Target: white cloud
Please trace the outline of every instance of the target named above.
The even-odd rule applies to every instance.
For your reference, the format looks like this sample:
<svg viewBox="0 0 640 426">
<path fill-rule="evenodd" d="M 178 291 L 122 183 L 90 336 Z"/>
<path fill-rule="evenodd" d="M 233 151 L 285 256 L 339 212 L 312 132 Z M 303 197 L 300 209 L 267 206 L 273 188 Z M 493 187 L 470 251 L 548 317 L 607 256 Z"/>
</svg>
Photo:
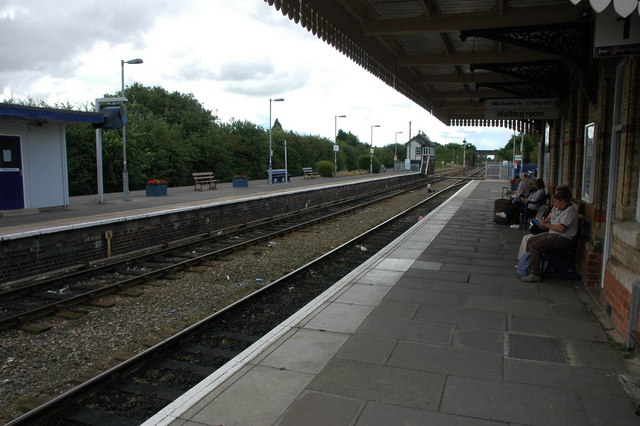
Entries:
<svg viewBox="0 0 640 426">
<path fill-rule="evenodd" d="M 408 140 L 410 122 L 413 136 L 420 129 L 437 142 L 461 142 L 463 138 L 481 148 L 501 148 L 511 135 L 507 129 L 449 128 L 368 73 L 331 47 L 260 0 L 187 0 L 179 1 L 113 0 L 109 2 L 94 0 L 3 0 L 0 4 L 0 39 L 8 41 L 0 44 L 0 92 L 2 97 L 35 97 L 51 103 L 68 102 L 84 105 L 103 95 L 119 93 L 121 83 L 120 59 L 143 58 L 144 64 L 125 66 L 125 84 L 139 83 L 191 94 L 225 121 L 231 119 L 248 120 L 267 127 L 269 118 L 269 98 L 284 97 L 285 101 L 273 105 L 272 119 L 278 118 L 287 130 L 333 138 L 336 115 L 348 115 L 338 120 L 338 128 L 355 133 L 364 143 L 371 140 L 371 125 L 380 124 L 373 132 L 374 145 L 393 143 L 398 131 L 398 143 Z"/>
</svg>

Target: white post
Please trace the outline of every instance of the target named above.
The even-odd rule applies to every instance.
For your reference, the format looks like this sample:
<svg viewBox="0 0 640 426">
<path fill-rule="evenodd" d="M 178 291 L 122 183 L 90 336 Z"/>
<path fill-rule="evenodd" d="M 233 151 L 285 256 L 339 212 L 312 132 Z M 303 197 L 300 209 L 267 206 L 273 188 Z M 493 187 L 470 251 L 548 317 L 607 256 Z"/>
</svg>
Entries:
<svg viewBox="0 0 640 426">
<path fill-rule="evenodd" d="M 271 102 L 280 102 L 285 100 L 283 98 L 271 99 L 270 97 L 269 102 L 269 159 L 268 180 L 268 184 L 272 184 L 272 127 L 271 123 L 272 117 L 272 111 Z"/>
<path fill-rule="evenodd" d="M 288 173 L 287 154 L 287 142 L 285 139 L 283 143 L 284 147 L 284 157 L 285 175 L 285 181 L 283 182 L 287 183 L 288 181 Z"/>
</svg>

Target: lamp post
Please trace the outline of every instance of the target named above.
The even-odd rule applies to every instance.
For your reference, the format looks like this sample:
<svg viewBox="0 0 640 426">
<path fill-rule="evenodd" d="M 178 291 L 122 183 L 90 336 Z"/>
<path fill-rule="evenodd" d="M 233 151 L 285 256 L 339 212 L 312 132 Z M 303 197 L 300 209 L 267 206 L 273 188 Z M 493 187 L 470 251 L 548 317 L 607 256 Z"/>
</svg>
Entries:
<svg viewBox="0 0 640 426">
<path fill-rule="evenodd" d="M 463 176 L 465 175 L 466 159 L 466 146 L 467 142 L 466 139 L 463 139 L 463 168 L 462 172 Z"/>
<path fill-rule="evenodd" d="M 126 123 L 123 123 L 122 131 L 123 143 L 123 197 L 124 201 L 128 201 L 129 186 L 128 177 L 127 161 L 126 150 Z M 121 60 L 121 97 L 125 98 L 124 71 L 124 64 L 142 64 L 143 60 L 139 58 L 128 60 L 127 61 Z M 124 103 L 122 107 L 124 109 Z"/>
<path fill-rule="evenodd" d="M 283 98 L 271 99 L 270 97 L 269 102 L 269 159 L 268 180 L 268 184 L 272 184 L 272 128 L 271 121 L 272 117 L 271 112 L 272 114 L 272 109 L 271 102 L 281 102 L 285 100 Z M 286 182 L 286 176 L 285 179 Z"/>
<path fill-rule="evenodd" d="M 345 115 L 335 115 L 334 120 L 334 145 L 333 149 L 334 153 L 334 175 L 337 176 L 337 118 L 344 118 L 347 116 Z"/>
<path fill-rule="evenodd" d="M 380 127 L 380 125 L 371 125 L 371 131 L 370 150 L 370 169 L 369 171 L 371 175 L 372 173 L 372 169 L 373 151 L 374 153 L 373 144 L 373 128 L 376 127 Z"/>
<path fill-rule="evenodd" d="M 397 169 L 396 165 L 397 159 L 397 135 L 403 133 L 403 131 L 396 131 L 395 133 L 395 137 L 394 154 L 394 171 L 398 170 Z"/>
</svg>

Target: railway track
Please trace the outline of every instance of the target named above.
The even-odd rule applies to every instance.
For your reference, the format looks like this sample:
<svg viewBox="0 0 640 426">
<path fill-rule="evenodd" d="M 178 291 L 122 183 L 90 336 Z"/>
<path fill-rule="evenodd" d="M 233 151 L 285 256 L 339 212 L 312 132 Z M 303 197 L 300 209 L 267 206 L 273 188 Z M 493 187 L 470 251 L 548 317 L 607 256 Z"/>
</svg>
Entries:
<svg viewBox="0 0 640 426">
<path fill-rule="evenodd" d="M 8 424 L 139 424 L 235 356 L 379 250 L 415 223 L 415 214 L 425 214 L 438 204 L 463 182 L 455 182 L 445 191 L 438 192 L 424 201 L 306 265 L 168 339 L 141 353 Z M 366 246 L 368 250 L 363 252 L 361 246 Z"/>
<path fill-rule="evenodd" d="M 124 292 L 133 287 L 206 262 L 247 246 L 265 241 L 332 218 L 426 185 L 429 180 L 389 189 L 365 196 L 326 205 L 317 208 L 294 212 L 286 216 L 275 217 L 255 223 L 224 229 L 159 246 L 149 248 L 145 253 L 118 259 L 105 265 L 90 267 L 82 264 L 67 273 L 51 277 L 38 277 L 20 287 L 0 292 L 0 330 L 13 327 L 21 327 L 34 331 L 43 331 L 49 326 L 35 322 L 48 315 L 58 315 L 72 318 L 83 313 L 76 308 L 86 303 L 92 303 L 111 294 Z"/>
<path fill-rule="evenodd" d="M 52 315 L 73 318 L 83 315 L 83 311 L 76 308 L 85 304 L 99 303 L 100 299 L 112 294 L 125 292 L 130 288 L 206 262 L 247 246 L 271 239 L 352 211 L 445 178 L 446 175 L 438 178 L 387 189 L 368 195 L 289 214 L 253 223 L 220 230 L 149 248 L 142 254 L 119 258 L 101 266 L 79 265 L 66 273 L 50 277 L 37 277 L 19 287 L 0 291 L 0 330 L 15 327 L 38 332 L 46 330 L 50 325 L 38 321 L 47 316 Z M 483 170 L 471 170 L 470 175 L 480 174 Z"/>
</svg>

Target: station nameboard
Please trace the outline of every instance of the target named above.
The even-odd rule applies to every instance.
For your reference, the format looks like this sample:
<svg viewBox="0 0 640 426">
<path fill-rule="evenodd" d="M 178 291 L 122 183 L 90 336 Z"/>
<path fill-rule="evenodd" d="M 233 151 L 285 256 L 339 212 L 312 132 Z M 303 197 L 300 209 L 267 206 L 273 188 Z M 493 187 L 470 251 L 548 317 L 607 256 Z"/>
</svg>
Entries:
<svg viewBox="0 0 640 426">
<path fill-rule="evenodd" d="M 559 102 L 557 98 L 532 98 L 528 99 L 493 99 L 485 101 L 485 119 L 510 120 L 514 119 L 529 120 L 533 120 L 538 119 L 542 120 L 559 118 Z"/>
</svg>

